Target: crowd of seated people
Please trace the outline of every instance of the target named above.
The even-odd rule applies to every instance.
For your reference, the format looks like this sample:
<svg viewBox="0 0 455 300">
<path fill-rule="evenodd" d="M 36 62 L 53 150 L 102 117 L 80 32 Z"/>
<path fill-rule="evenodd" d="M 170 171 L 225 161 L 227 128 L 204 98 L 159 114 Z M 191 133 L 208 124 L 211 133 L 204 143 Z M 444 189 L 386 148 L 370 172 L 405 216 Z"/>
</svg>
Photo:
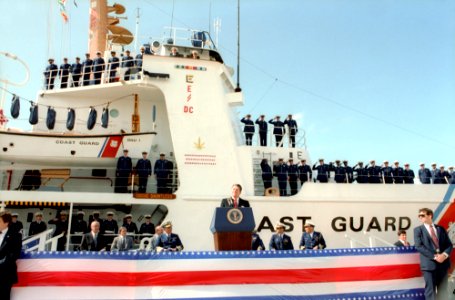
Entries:
<svg viewBox="0 0 455 300">
<path fill-rule="evenodd" d="M 291 195 L 295 195 L 298 190 L 297 188 L 299 180 L 301 186 L 308 181 L 314 180 L 314 182 L 327 183 L 327 182 L 344 183 L 373 184 L 377 183 L 390 184 L 414 184 L 414 180 L 418 180 L 423 184 L 455 184 L 455 180 L 454 167 L 449 167 L 447 172 L 442 164 L 438 168 L 436 163 L 432 163 L 431 169 L 426 168 L 422 162 L 416 176 L 409 163 L 405 163 L 403 168 L 397 160 L 390 166 L 388 161 L 384 161 L 381 166 L 376 165 L 375 160 L 371 160 L 366 166 L 361 161 L 352 167 L 349 164 L 347 160 L 325 163 L 322 157 L 312 167 L 307 164 L 305 158 L 295 164 L 291 157 L 286 163 L 281 157 L 277 162 L 273 163 L 273 167 L 269 165 L 267 159 L 263 159 L 260 164 L 265 191 L 271 187 L 273 178 L 277 178 L 279 190 L 281 196 L 286 196 L 289 184 Z"/>
<path fill-rule="evenodd" d="M 150 238 L 150 244 L 147 250 L 160 252 L 163 251 L 180 251 L 184 248 L 179 236 L 172 231 L 172 221 L 165 221 L 161 224 L 156 226 L 151 222 L 151 214 L 144 215 L 144 221 L 139 228 L 133 220 L 132 214 L 126 214 L 123 218 L 123 222 L 120 227 L 114 218 L 114 214 L 111 210 L 106 213 L 106 219 L 101 219 L 99 211 L 94 211 L 89 217 L 87 221 L 84 218 L 86 214 L 82 211 L 77 211 L 74 214 L 71 224 L 71 229 L 70 250 L 97 251 L 126 251 L 139 248 L 143 238 Z M 43 219 L 43 213 L 39 211 L 35 213 L 35 220 L 31 222 L 28 231 L 28 237 L 32 237 L 45 231 L 48 229 L 48 224 L 55 225 L 53 237 L 63 234 L 57 241 L 57 251 L 65 251 L 67 246 L 67 239 L 69 227 L 68 218 L 68 213 L 65 211 L 58 212 L 56 218 L 51 219 L 47 224 Z M 22 222 L 18 220 L 18 213 L 12 213 L 12 222 L 8 227 L 24 236 L 24 227 Z"/>
</svg>

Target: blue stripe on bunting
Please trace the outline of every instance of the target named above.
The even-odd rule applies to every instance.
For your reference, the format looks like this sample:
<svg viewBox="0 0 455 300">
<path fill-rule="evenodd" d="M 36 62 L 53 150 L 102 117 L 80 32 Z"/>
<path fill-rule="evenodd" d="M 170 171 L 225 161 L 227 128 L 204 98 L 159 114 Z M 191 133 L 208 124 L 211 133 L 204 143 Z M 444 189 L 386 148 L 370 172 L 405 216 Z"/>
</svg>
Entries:
<svg viewBox="0 0 455 300">
<path fill-rule="evenodd" d="M 416 253 L 415 247 L 382 247 L 380 248 L 330 249 L 314 251 L 310 250 L 266 251 L 208 251 L 200 252 L 194 251 L 172 252 L 163 252 L 159 253 L 140 251 L 116 252 L 109 252 L 67 251 L 69 252 L 62 251 L 48 252 L 46 251 L 22 253 L 21 258 L 26 259 L 107 259 L 131 260 L 154 259 L 231 259 L 245 258 L 250 259 L 261 258 L 287 258 L 310 257 L 364 256 L 369 255 L 400 254 Z"/>
</svg>

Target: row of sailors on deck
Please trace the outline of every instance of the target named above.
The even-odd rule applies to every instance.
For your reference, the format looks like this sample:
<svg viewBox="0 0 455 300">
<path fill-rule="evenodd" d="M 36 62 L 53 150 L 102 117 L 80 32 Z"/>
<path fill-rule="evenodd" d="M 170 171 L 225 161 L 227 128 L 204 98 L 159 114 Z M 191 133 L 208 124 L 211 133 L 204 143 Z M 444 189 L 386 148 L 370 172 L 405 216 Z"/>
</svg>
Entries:
<svg viewBox="0 0 455 300">
<path fill-rule="evenodd" d="M 72 87 L 77 87 L 81 85 L 85 86 L 93 84 L 97 85 L 101 83 L 101 79 L 103 72 L 107 71 L 109 76 L 109 82 L 114 82 L 116 77 L 117 70 L 119 67 L 126 68 L 124 79 L 126 81 L 130 80 L 132 73 L 141 72 L 143 57 L 145 51 L 145 47 L 141 47 L 140 52 L 134 59 L 131 55 L 131 52 L 127 49 L 121 59 L 116 56 L 116 51 L 111 51 L 111 56 L 106 64 L 101 52 L 99 50 L 96 54 L 96 58 L 92 59 L 91 60 L 89 52 L 85 54 L 85 59 L 81 64 L 81 59 L 78 57 L 75 58 L 75 63 L 69 65 L 68 58 L 64 58 L 62 63 L 59 68 L 54 62 L 53 57 L 48 60 L 49 64 L 44 72 L 45 78 L 45 89 L 53 89 L 54 87 L 55 77 L 60 76 L 60 88 L 68 88 L 70 78 Z"/>
<path fill-rule="evenodd" d="M 48 59 L 49 64 L 44 72 L 45 78 L 45 89 L 53 90 L 56 76 L 60 77 L 60 88 L 87 86 L 93 84 L 97 85 L 101 83 L 103 73 L 107 72 L 109 82 L 117 82 L 117 72 L 120 67 L 125 69 L 124 80 L 129 81 L 135 73 L 139 80 L 142 69 L 144 54 L 154 54 L 153 51 L 147 53 L 145 47 L 141 47 L 140 52 L 133 59 L 130 50 L 125 50 L 121 57 L 117 57 L 116 51 L 111 51 L 111 56 L 106 63 L 100 51 L 96 52 L 96 58 L 90 59 L 90 53 L 85 53 L 85 59 L 82 63 L 80 57 L 76 57 L 74 63 L 70 64 L 67 58 L 63 58 L 63 63 L 58 67 L 54 62 L 53 58 Z M 169 56 L 180 57 L 184 57 L 178 51 L 176 47 L 172 47 Z M 193 50 L 188 58 L 199 59 L 198 51 Z M 71 85 L 68 84 L 71 79 Z"/>
<path fill-rule="evenodd" d="M 265 115 L 261 115 L 254 123 L 250 116 L 252 115 L 248 114 L 240 120 L 244 125 L 243 131 L 245 135 L 246 146 L 247 145 L 251 146 L 254 133 L 255 133 L 255 124 L 259 125 L 258 126 L 259 138 L 260 142 L 260 146 L 267 146 L 267 140 L 268 124 L 272 124 L 274 126 L 273 133 L 275 137 L 276 147 L 283 147 L 283 137 L 286 133 L 286 129 L 285 126 L 287 126 L 289 135 L 289 146 L 295 149 L 295 138 L 298 131 L 298 126 L 296 120 L 293 119 L 292 114 L 289 114 L 286 119 L 282 123 L 280 116 L 276 116 L 267 122 L 265 119 Z"/>
<path fill-rule="evenodd" d="M 350 167 L 347 160 L 342 161 L 338 160 L 333 163 L 325 164 L 322 158 L 315 164 L 311 167 L 307 165 L 305 159 L 301 160 L 300 164 L 295 164 L 292 158 L 286 163 L 281 157 L 273 168 L 269 165 L 267 159 L 263 159 L 260 164 L 262 173 L 262 177 L 265 189 L 272 187 L 272 183 L 273 177 L 277 177 L 281 197 L 285 196 L 288 182 L 291 190 L 291 195 L 297 194 L 297 182 L 300 180 L 301 185 L 313 179 L 312 171 L 317 171 L 317 175 L 314 180 L 323 183 L 328 183 L 332 171 L 334 174 L 334 181 L 337 183 L 352 183 L 355 181 L 360 184 L 370 183 L 403 184 L 414 184 L 415 174 L 408 163 L 404 163 L 404 168 L 401 167 L 398 161 L 394 161 L 394 167 L 389 166 L 389 162 L 385 160 L 382 166 L 377 166 L 372 159 L 368 165 L 364 166 L 362 161 L 357 163 L 354 167 Z M 432 169 L 426 168 L 424 163 L 421 163 L 418 173 L 419 180 L 423 184 L 455 184 L 455 179 L 454 166 L 450 166 L 447 172 L 442 164 L 438 169 L 436 163 L 432 163 Z"/>
<path fill-rule="evenodd" d="M 173 251 L 179 251 L 183 249 L 183 246 L 178 235 L 172 233 L 172 224 L 169 220 L 156 227 L 151 221 L 151 215 L 144 215 L 145 222 L 142 223 L 139 230 L 136 224 L 132 220 L 132 214 L 126 214 L 123 220 L 123 225 L 119 227 L 113 212 L 107 212 L 105 220 L 101 219 L 98 211 L 93 212 L 89 219 L 88 224 L 84 219 L 85 213 L 79 210 L 71 224 L 71 234 L 76 236 L 71 236 L 71 243 L 76 245 L 75 250 L 87 250 L 92 251 L 104 249 L 118 250 L 120 251 L 132 249 L 136 240 L 130 235 L 141 235 L 141 237 L 152 237 L 150 246 L 155 250 L 159 246 L 158 250 Z M 63 233 L 62 237 L 57 240 L 57 251 L 63 251 L 66 249 L 67 235 L 69 226 L 68 213 L 62 210 L 57 218 L 49 220 L 48 224 L 55 225 L 55 229 L 52 236 L 55 237 Z M 41 212 L 36 212 L 34 221 L 29 224 L 28 236 L 32 236 L 43 232 L 47 230 L 47 225 Z M 23 224 L 18 219 L 18 213 L 12 213 L 13 220 L 9 227 L 18 233 L 23 234 Z M 118 233 L 118 237 L 114 236 Z"/>
</svg>

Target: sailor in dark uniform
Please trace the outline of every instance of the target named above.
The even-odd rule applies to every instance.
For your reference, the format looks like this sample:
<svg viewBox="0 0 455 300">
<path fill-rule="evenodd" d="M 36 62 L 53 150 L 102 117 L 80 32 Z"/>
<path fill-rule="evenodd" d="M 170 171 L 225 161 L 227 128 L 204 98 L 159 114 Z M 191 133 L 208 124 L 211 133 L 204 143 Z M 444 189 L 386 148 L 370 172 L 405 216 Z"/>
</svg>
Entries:
<svg viewBox="0 0 455 300">
<path fill-rule="evenodd" d="M 381 180 L 382 172 L 380 167 L 375 165 L 375 161 L 371 159 L 370 164 L 371 165 L 367 165 L 366 168 L 368 172 L 368 177 L 369 183 L 381 183 Z"/>
<path fill-rule="evenodd" d="M 290 187 L 291 195 L 293 195 L 297 194 L 298 190 L 297 186 L 298 186 L 297 182 L 299 175 L 298 167 L 296 163 L 295 165 L 292 158 L 290 158 L 289 161 L 288 169 L 287 170 L 288 174 L 288 178 Z"/>
<path fill-rule="evenodd" d="M 287 172 L 288 170 L 288 166 L 287 166 L 282 158 L 280 158 L 278 162 L 273 168 L 273 175 L 277 177 L 279 186 L 280 196 L 286 196 L 287 194 L 287 186 L 288 176 Z"/>
<path fill-rule="evenodd" d="M 299 247 L 300 250 L 314 250 L 325 249 L 326 247 L 326 243 L 322 234 L 319 232 L 314 231 L 315 224 L 314 223 L 310 221 L 306 221 L 304 225 L 305 232 L 302 235 Z"/>
<path fill-rule="evenodd" d="M 446 168 L 442 165 L 441 164 L 440 168 L 436 174 L 435 183 L 436 184 L 448 184 L 450 181 L 450 176 L 448 172 L 443 168 Z"/>
<path fill-rule="evenodd" d="M 298 168 L 299 170 L 299 176 L 301 185 L 303 185 L 305 182 L 313 180 L 312 179 L 312 171 L 310 166 L 306 164 L 306 160 L 302 158 L 301 163 Z"/>
<path fill-rule="evenodd" d="M 427 168 L 425 168 L 425 164 L 424 163 L 420 163 L 420 168 L 418 172 L 419 179 L 422 184 L 430 184 L 431 182 L 431 174 L 429 169 Z"/>
<path fill-rule="evenodd" d="M 162 248 L 162 251 L 182 251 L 184 247 L 178 235 L 172 232 L 172 222 L 170 221 L 165 221 L 167 222 L 163 222 L 161 226 L 164 230 L 163 234 L 160 236 L 160 240 L 158 246 Z"/>
<path fill-rule="evenodd" d="M 135 59 L 135 63 L 137 70 L 138 74 L 137 78 L 140 79 L 141 74 L 142 70 L 143 60 L 143 56 L 145 52 L 145 48 L 143 45 L 140 49 L 140 53 L 136 55 Z"/>
<path fill-rule="evenodd" d="M 127 193 L 128 191 L 128 180 L 130 175 L 132 171 L 132 161 L 130 157 L 128 155 L 128 150 L 126 149 L 123 151 L 124 155 L 120 157 L 119 158 L 117 164 L 116 173 L 116 177 L 115 192 L 118 193 Z"/>
<path fill-rule="evenodd" d="M 78 248 L 82 241 L 83 234 L 89 232 L 87 223 L 84 219 L 85 213 L 82 211 L 78 211 L 76 215 L 76 218 L 73 219 L 71 227 L 71 235 L 75 234 L 75 236 L 71 236 L 71 243 L 78 246 L 73 250 L 80 250 Z"/>
<path fill-rule="evenodd" d="M 405 185 L 406 184 L 414 184 L 414 179 L 415 175 L 413 170 L 409 168 L 409 163 L 405 163 L 404 166 L 405 167 L 403 171 L 403 176 Z"/>
<path fill-rule="evenodd" d="M 280 116 L 276 116 L 275 119 L 273 119 L 269 120 L 269 123 L 274 125 L 273 133 L 275 137 L 276 145 L 278 147 L 283 147 L 282 140 L 282 139 L 285 134 L 285 132 L 284 123 L 280 121 Z"/>
<path fill-rule="evenodd" d="M 396 184 L 402 184 L 404 181 L 404 175 L 403 168 L 399 166 L 399 162 L 397 161 L 394 162 L 394 167 L 392 172 L 395 185 Z"/>
<path fill-rule="evenodd" d="M 346 175 L 345 168 L 342 166 L 341 165 L 340 160 L 336 160 L 335 162 L 335 166 L 332 165 L 332 169 L 330 170 L 334 171 L 334 179 L 336 183 L 346 183 Z"/>
<path fill-rule="evenodd" d="M 94 84 L 97 85 L 101 83 L 101 81 L 102 75 L 105 69 L 105 62 L 101 55 L 101 52 L 98 51 L 96 54 L 96 58 L 93 61 L 93 65 L 92 69 L 94 77 Z"/>
<path fill-rule="evenodd" d="M 258 125 L 259 133 L 260 145 L 263 146 L 267 146 L 267 137 L 268 125 L 266 121 L 265 122 L 265 117 L 266 116 L 262 115 L 254 122 Z"/>
<path fill-rule="evenodd" d="M 354 166 L 353 171 L 355 171 L 357 175 L 355 180 L 360 184 L 368 183 L 368 173 L 367 169 L 363 167 L 363 162 L 359 161 L 357 165 Z"/>
<path fill-rule="evenodd" d="M 101 223 L 101 232 L 105 237 L 105 242 L 110 245 L 118 232 L 118 225 L 117 221 L 113 219 L 114 215 L 115 214 L 111 211 L 110 211 L 106 213 L 107 218 Z"/>
<path fill-rule="evenodd" d="M 383 177 L 384 181 L 386 184 L 390 184 L 393 183 L 393 172 L 392 174 L 393 169 L 389 166 L 389 162 L 388 161 L 384 161 L 383 166 L 381 169 L 381 170 Z"/>
<path fill-rule="evenodd" d="M 146 234 L 153 235 L 155 232 L 155 226 L 152 222 L 151 224 L 151 215 L 148 214 L 144 216 L 145 220 L 145 222 L 141 224 L 140 231 L 139 229 L 139 234 Z"/>
<path fill-rule="evenodd" d="M 264 250 L 266 249 L 264 244 L 262 240 L 256 230 L 254 230 L 252 234 L 252 249 L 250 250 L 257 251 Z"/>
<path fill-rule="evenodd" d="M 130 55 L 130 51 L 128 50 L 125 51 L 125 55 L 122 59 L 122 68 L 126 68 L 124 79 L 125 81 L 129 81 L 131 75 L 132 69 L 134 66 L 134 58 Z"/>
<path fill-rule="evenodd" d="M 347 160 L 343 160 L 343 166 L 345 170 L 346 175 L 348 183 L 352 183 L 354 181 L 353 174 L 353 169 L 348 165 L 348 161 Z"/>
<path fill-rule="evenodd" d="M 273 173 L 271 167 L 268 163 L 267 159 L 262 159 L 261 163 L 260 164 L 262 173 L 262 177 L 264 186 L 264 190 L 268 189 L 268 188 L 272 187 Z"/>
<path fill-rule="evenodd" d="M 63 59 L 63 64 L 60 65 L 59 74 L 61 83 L 60 86 L 63 90 L 63 88 L 67 88 L 68 84 L 69 74 L 70 74 L 71 66 L 68 62 L 68 59 L 66 58 Z"/>
<path fill-rule="evenodd" d="M 120 62 L 118 57 L 116 57 L 116 53 L 115 51 L 111 51 L 111 59 L 110 57 L 108 61 L 109 65 L 109 82 L 114 82 L 115 80 L 116 75 L 118 67 L 120 66 Z"/>
<path fill-rule="evenodd" d="M 55 63 L 54 65 L 54 59 L 51 58 L 48 60 L 49 64 L 46 68 L 45 73 L 44 71 L 45 79 L 45 88 L 46 90 L 51 89 L 51 91 L 54 87 L 54 82 L 56 77 L 58 73 L 58 67 Z"/>
<path fill-rule="evenodd" d="M 255 130 L 255 126 L 252 120 L 251 121 L 251 116 L 252 115 L 248 114 L 243 118 L 242 117 L 241 122 L 245 124 L 243 131 L 245 134 L 246 145 L 252 145 L 252 140 Z"/>
<path fill-rule="evenodd" d="M 157 193 L 164 193 L 162 194 L 168 193 L 168 189 L 167 186 L 170 173 L 168 161 L 165 159 L 165 155 L 164 153 L 160 153 L 160 158 L 155 162 L 154 169 L 154 174 L 156 178 L 157 182 Z"/>
<path fill-rule="evenodd" d="M 124 222 L 122 226 L 126 228 L 128 233 L 132 233 L 137 234 L 139 231 L 136 224 L 132 220 L 132 216 L 131 214 L 127 214 L 124 219 Z"/>
<path fill-rule="evenodd" d="M 40 212 L 36 212 L 35 215 L 35 221 L 31 222 L 28 233 L 29 236 L 32 236 L 40 233 L 46 231 L 47 227 L 46 223 L 42 220 L 42 218 L 43 214 Z"/>
<path fill-rule="evenodd" d="M 141 193 L 146 193 L 146 190 L 148 181 L 148 177 L 151 176 L 152 172 L 152 168 L 150 160 L 147 157 L 147 152 L 143 151 L 142 154 L 143 157 L 137 161 L 136 168 L 137 175 L 139 176 L 139 187 L 138 192 Z"/>
<path fill-rule="evenodd" d="M 287 119 L 284 121 L 284 125 L 286 125 L 288 126 L 290 137 L 289 135 L 290 141 L 290 146 L 293 148 L 295 148 L 295 137 L 298 131 L 298 129 L 297 122 L 293 119 L 291 114 L 289 114 Z"/>
<path fill-rule="evenodd" d="M 291 237 L 285 234 L 284 232 L 285 228 L 284 229 L 284 224 L 277 222 L 275 226 L 275 233 L 273 234 L 269 243 L 269 249 L 272 250 L 294 250 L 294 248 L 292 242 Z"/>
<path fill-rule="evenodd" d="M 11 213 L 12 220 L 10 224 L 9 225 L 9 229 L 15 232 L 20 234 L 22 237 L 23 231 L 23 223 L 20 221 L 18 219 L 19 214 L 17 213 Z"/>
<path fill-rule="evenodd" d="M 314 164 L 312 168 L 313 170 L 317 170 L 317 175 L 316 179 L 321 183 L 327 183 L 330 177 L 330 166 L 324 163 L 324 159 L 320 158 L 319 161 L 319 165 Z"/>
<path fill-rule="evenodd" d="M 85 86 L 90 85 L 90 78 L 92 70 L 93 61 L 94 60 L 90 59 L 90 54 L 88 53 L 85 54 L 86 58 L 82 63 L 83 67 L 83 85 Z"/>
<path fill-rule="evenodd" d="M 76 59 L 75 63 L 71 65 L 71 69 L 70 70 L 72 77 L 72 87 L 77 87 L 79 86 L 79 82 L 82 72 L 82 65 L 80 62 L 80 58 L 78 57 L 74 58 Z"/>
<path fill-rule="evenodd" d="M 436 177 L 437 177 L 437 173 L 440 171 L 437 169 L 437 165 L 436 163 L 432 163 L 431 166 L 430 172 L 431 176 L 431 181 L 433 184 L 438 183 L 438 181 Z"/>
<path fill-rule="evenodd" d="M 47 222 L 56 226 L 52 237 L 55 237 L 63 233 L 63 236 L 58 239 L 57 244 L 57 251 L 65 251 L 65 248 L 67 240 L 67 234 L 69 225 L 67 217 L 68 217 L 68 213 L 64 211 L 62 211 L 58 217 Z"/>
</svg>

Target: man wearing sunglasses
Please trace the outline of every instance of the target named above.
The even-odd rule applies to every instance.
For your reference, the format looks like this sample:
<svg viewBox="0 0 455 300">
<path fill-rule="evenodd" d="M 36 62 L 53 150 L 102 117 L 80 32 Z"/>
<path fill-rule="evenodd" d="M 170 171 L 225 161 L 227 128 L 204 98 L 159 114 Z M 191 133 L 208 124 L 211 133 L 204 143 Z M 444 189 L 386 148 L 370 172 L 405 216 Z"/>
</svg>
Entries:
<svg viewBox="0 0 455 300">
<path fill-rule="evenodd" d="M 445 229 L 442 227 L 433 223 L 433 210 L 426 208 L 421 208 L 418 216 L 422 224 L 414 229 L 414 233 L 415 247 L 420 254 L 420 264 L 425 282 L 425 300 L 444 299 L 449 299 L 447 294 L 448 284 L 447 273 L 450 266 L 450 261 L 449 256 L 452 250 L 452 243 L 449 238 Z"/>
</svg>

